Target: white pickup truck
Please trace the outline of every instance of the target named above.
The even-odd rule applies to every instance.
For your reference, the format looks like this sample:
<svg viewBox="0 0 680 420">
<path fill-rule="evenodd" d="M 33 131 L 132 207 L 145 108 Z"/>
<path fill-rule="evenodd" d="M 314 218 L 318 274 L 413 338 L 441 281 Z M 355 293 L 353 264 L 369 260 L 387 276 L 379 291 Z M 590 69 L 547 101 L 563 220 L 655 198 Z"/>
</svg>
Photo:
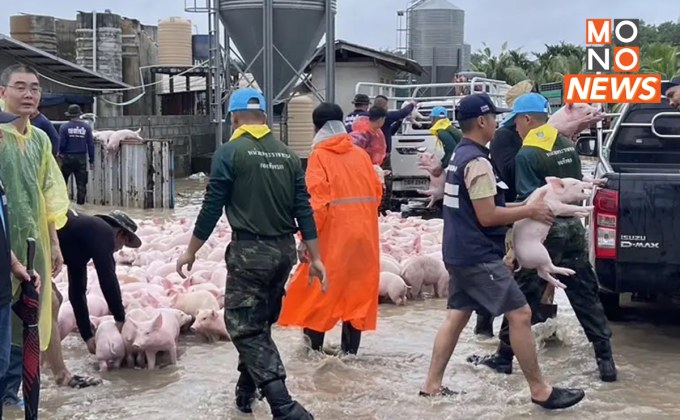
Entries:
<svg viewBox="0 0 680 420">
<path fill-rule="evenodd" d="M 470 92 L 486 92 L 497 106 L 506 108 L 505 95 L 511 86 L 502 81 L 476 77 L 466 83 L 454 83 L 401 85 L 361 82 L 356 85 L 355 93 L 366 93 L 372 100 L 378 95 L 389 97 L 390 109 L 400 109 L 404 102 L 411 99 L 418 101 L 418 112 L 424 117 L 419 120 L 420 126 L 416 126 L 408 119 L 404 120 L 398 132 L 392 137 L 391 162 L 391 176 L 386 180 L 389 197 L 389 210 L 400 211 L 409 214 L 417 214 L 425 208 L 428 199 L 417 193 L 417 190 L 428 189 L 429 177 L 427 172 L 418 168 L 418 154 L 425 152 L 433 153 L 439 157 L 443 156 L 443 149 L 437 146 L 437 139 L 430 131 L 431 126 L 430 113 L 435 106 L 443 106 L 448 110 L 449 118 L 456 124 L 453 113 L 457 102 Z M 503 116 L 498 116 L 500 122 Z"/>
</svg>

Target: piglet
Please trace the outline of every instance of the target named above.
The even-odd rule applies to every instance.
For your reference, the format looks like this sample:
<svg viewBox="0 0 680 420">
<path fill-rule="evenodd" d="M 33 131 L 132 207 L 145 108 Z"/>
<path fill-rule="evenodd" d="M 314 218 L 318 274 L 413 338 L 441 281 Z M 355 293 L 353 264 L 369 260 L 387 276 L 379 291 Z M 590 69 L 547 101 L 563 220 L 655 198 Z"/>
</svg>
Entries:
<svg viewBox="0 0 680 420">
<path fill-rule="evenodd" d="M 191 327 L 191 331 L 205 338 L 209 342 L 215 342 L 221 339 L 229 340 L 230 338 L 226 328 L 226 325 L 224 317 L 224 310 L 217 311 L 213 310 L 199 310 L 195 320 Z"/>
<path fill-rule="evenodd" d="M 205 309 L 218 311 L 220 309 L 218 301 L 212 293 L 206 290 L 198 290 L 184 294 L 173 294 L 172 299 L 172 307 L 180 310 L 187 314 L 195 317 L 200 309 Z"/>
<path fill-rule="evenodd" d="M 401 277 L 395 274 L 387 272 L 382 272 L 380 275 L 379 292 L 379 296 L 384 297 L 388 297 L 394 304 L 402 306 L 406 304 L 407 298 L 407 293 L 410 288 Z"/>
<path fill-rule="evenodd" d="M 592 125 L 604 119 L 604 115 L 596 108 L 588 104 L 579 103 L 577 104 L 568 104 L 559 109 L 556 113 L 551 116 L 548 123 L 559 131 L 559 133 L 570 138 L 574 137 Z"/>
<path fill-rule="evenodd" d="M 401 274 L 406 283 L 412 287 L 410 291 L 411 297 L 415 298 L 419 297 L 423 286 L 433 286 L 434 288 L 436 297 L 443 297 L 446 295 L 440 295 L 440 283 L 443 281 L 448 281 L 448 273 L 442 260 L 425 255 L 411 257 L 402 264 L 403 268 Z"/>
<path fill-rule="evenodd" d="M 429 188 L 426 190 L 418 190 L 417 192 L 430 197 L 430 201 L 427 207 L 430 208 L 438 201 L 443 199 L 444 194 L 445 176 L 445 172 L 443 172 L 438 176 L 433 175 L 433 171 L 440 166 L 440 162 L 433 153 L 426 152 L 419 155 L 418 159 L 419 163 L 419 168 L 426 170 L 429 174 L 430 180 Z"/>
<path fill-rule="evenodd" d="M 122 362 L 126 355 L 124 342 L 121 334 L 113 320 L 104 320 L 97 326 L 95 335 L 96 349 L 95 354 L 102 372 L 107 371 L 110 362 L 116 368 L 120 368 Z"/>
<path fill-rule="evenodd" d="M 135 367 L 135 363 L 139 366 L 143 366 L 144 362 L 144 353 L 138 349 L 134 348 L 133 345 L 136 338 L 139 333 L 138 323 L 142 323 L 151 319 L 149 313 L 142 309 L 132 309 L 127 312 L 126 317 L 126 321 L 123 326 L 121 333 L 125 347 L 126 353 L 126 363 L 128 367 Z"/>
<path fill-rule="evenodd" d="M 119 150 L 118 149 L 122 140 L 132 140 L 143 141 L 143 138 L 140 136 L 141 128 L 135 131 L 127 129 L 122 130 L 118 130 L 110 135 L 108 143 L 106 145 L 106 150 L 111 151 Z"/>
<path fill-rule="evenodd" d="M 539 276 L 555 287 L 566 288 L 564 284 L 550 274 L 552 273 L 565 276 L 576 274 L 572 269 L 554 266 L 547 250 L 543 244 L 552 226 L 527 218 L 515 223 L 512 230 L 512 239 L 514 255 L 519 265 L 518 271 L 522 268 L 537 270 Z M 555 216 L 580 217 L 588 216 L 593 209 L 593 206 L 584 206 L 569 204 L 581 202 L 590 197 L 594 183 L 581 181 L 571 178 L 546 177 L 547 184 L 533 192 L 528 198 L 528 203 L 534 202 L 543 191 L 547 191 L 544 200 L 547 205 Z"/>
<path fill-rule="evenodd" d="M 169 353 L 171 364 L 176 364 L 177 360 L 177 345 L 180 329 L 179 323 L 175 315 L 164 311 L 158 311 L 151 321 L 136 321 L 132 319 L 130 321 L 137 329 L 137 333 L 133 341 L 132 347 L 136 350 L 144 353 L 146 357 L 148 370 L 153 370 L 155 367 L 156 356 L 158 352 L 165 351 Z"/>
</svg>

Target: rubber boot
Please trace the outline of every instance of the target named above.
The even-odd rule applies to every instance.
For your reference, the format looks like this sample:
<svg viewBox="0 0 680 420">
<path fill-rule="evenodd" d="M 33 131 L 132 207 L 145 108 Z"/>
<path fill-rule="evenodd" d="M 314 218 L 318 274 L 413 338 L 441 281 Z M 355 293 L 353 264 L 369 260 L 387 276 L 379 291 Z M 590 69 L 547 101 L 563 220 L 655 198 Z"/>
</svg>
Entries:
<svg viewBox="0 0 680 420">
<path fill-rule="evenodd" d="M 597 363 L 601 380 L 605 382 L 613 382 L 617 380 L 617 370 L 614 361 L 610 341 L 601 341 L 599 342 L 594 342 L 593 345 Z"/>
<path fill-rule="evenodd" d="M 474 330 L 474 334 L 484 336 L 490 338 L 494 337 L 493 329 L 493 325 L 494 317 L 488 314 L 480 313 L 478 312 L 476 315 L 476 325 Z"/>
<path fill-rule="evenodd" d="M 496 353 L 485 356 L 481 356 L 475 355 L 468 357 L 467 361 L 476 365 L 484 365 L 500 373 L 508 374 L 512 374 L 512 366 L 514 355 L 511 347 L 505 343 L 501 342 Z"/>
<path fill-rule="evenodd" d="M 314 418 L 302 405 L 292 399 L 287 389 L 283 380 L 276 380 L 266 384 L 262 388 L 262 392 L 269 404 L 272 412 L 273 420 L 313 420 Z"/>
<path fill-rule="evenodd" d="M 235 403 L 240 412 L 247 414 L 252 413 L 252 403 L 256 398 L 257 388 L 249 373 L 245 372 L 245 373 L 242 372 L 238 380 L 235 391 Z"/>
</svg>

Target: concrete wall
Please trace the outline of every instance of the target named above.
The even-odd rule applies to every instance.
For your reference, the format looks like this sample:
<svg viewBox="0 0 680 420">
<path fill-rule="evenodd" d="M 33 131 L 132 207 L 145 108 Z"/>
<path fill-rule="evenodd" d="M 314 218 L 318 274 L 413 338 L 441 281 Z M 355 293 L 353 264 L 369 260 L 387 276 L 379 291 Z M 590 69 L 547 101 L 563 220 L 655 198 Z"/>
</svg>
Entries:
<svg viewBox="0 0 680 420">
<path fill-rule="evenodd" d="M 214 125 L 211 124 L 208 116 L 146 116 L 135 116 L 101 117 L 97 119 L 97 130 L 137 129 L 142 128 L 141 136 L 146 139 L 166 139 L 173 140 L 174 149 L 175 177 L 185 177 L 191 174 L 191 158 L 215 151 Z"/>
<path fill-rule="evenodd" d="M 348 63 L 336 63 L 335 78 L 335 102 L 340 105 L 346 114 L 353 110 L 352 100 L 355 94 L 355 87 L 358 82 L 393 83 L 396 76 L 396 72 L 378 64 L 371 62 L 358 62 Z M 321 63 L 312 68 L 312 83 L 320 92 L 323 97 L 326 83 L 325 74 L 325 65 Z"/>
</svg>

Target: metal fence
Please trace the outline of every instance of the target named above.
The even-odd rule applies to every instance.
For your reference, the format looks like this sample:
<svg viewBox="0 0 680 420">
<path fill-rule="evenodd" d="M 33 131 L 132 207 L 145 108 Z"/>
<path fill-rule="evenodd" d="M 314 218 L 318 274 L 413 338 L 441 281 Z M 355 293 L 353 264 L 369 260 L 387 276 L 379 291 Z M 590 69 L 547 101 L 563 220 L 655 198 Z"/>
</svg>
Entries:
<svg viewBox="0 0 680 420">
<path fill-rule="evenodd" d="M 109 152 L 100 142 L 95 141 L 95 155 L 94 170 L 88 172 L 88 178 L 86 203 L 105 206 L 147 209 L 163 208 L 170 209 L 174 208 L 175 187 L 174 172 L 174 153 L 172 140 L 144 140 L 143 142 L 133 141 L 122 141 L 118 150 Z M 76 189 L 75 180 L 72 176 L 68 183 L 69 195 L 73 201 L 76 196 Z"/>
</svg>

